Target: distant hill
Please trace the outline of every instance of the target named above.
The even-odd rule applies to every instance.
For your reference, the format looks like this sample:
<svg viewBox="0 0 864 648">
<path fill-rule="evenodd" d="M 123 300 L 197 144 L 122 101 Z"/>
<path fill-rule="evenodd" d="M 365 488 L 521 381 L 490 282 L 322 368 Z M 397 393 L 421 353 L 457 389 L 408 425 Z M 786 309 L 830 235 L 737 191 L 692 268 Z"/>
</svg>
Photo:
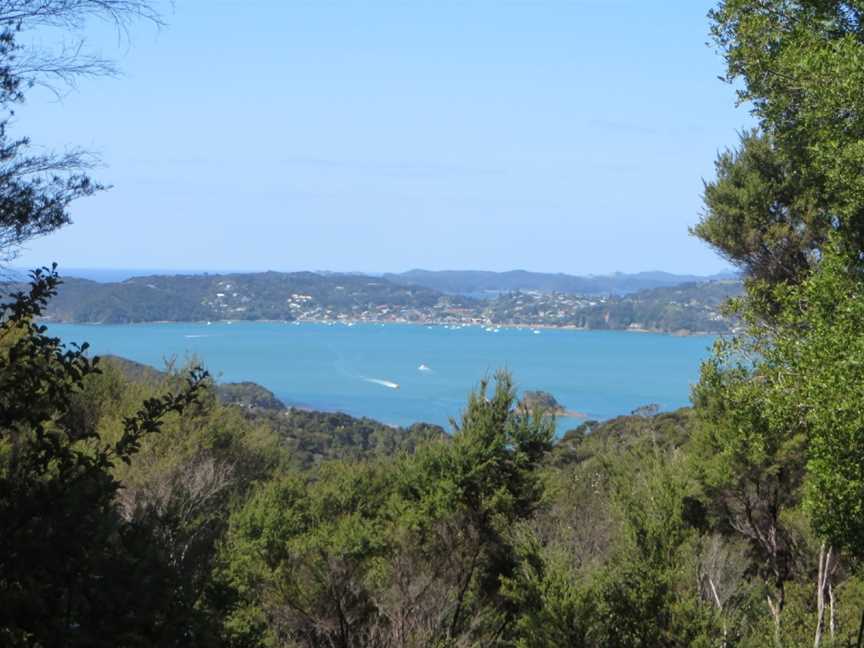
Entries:
<svg viewBox="0 0 864 648">
<path fill-rule="evenodd" d="M 395 427 L 364 417 L 354 417 L 343 413 L 315 411 L 286 407 L 272 392 L 254 382 L 237 383 L 217 383 L 213 385 L 216 398 L 225 405 L 239 407 L 250 420 L 273 429 L 290 452 L 291 463 L 299 467 L 308 468 L 328 459 L 346 459 L 355 460 L 377 456 L 390 456 L 401 451 L 411 452 L 420 444 L 431 440 L 448 438 L 444 429 L 436 424 L 417 423 L 407 427 Z M 168 377 L 166 373 L 149 366 L 117 356 L 102 356 L 103 365 L 118 369 L 127 380 L 158 385 Z"/>
<path fill-rule="evenodd" d="M 267 272 L 263 273 L 212 275 L 167 275 L 134 277 L 121 282 L 98 282 L 68 277 L 48 307 L 47 318 L 54 321 L 121 323 L 162 321 L 253 320 L 335 319 L 340 315 L 360 318 L 374 310 L 429 309 L 439 304 L 470 305 L 471 299 L 444 297 L 440 292 L 424 287 L 396 284 L 379 278 L 357 275 L 323 275 L 310 272 L 288 273 Z"/>
<path fill-rule="evenodd" d="M 732 298 L 740 296 L 742 292 L 742 284 L 735 279 L 709 282 L 689 283 L 647 290 L 608 299 L 605 304 L 596 306 L 588 310 L 583 324 L 586 328 L 635 329 L 670 332 L 681 332 L 724 333 L 730 331 L 733 323 L 721 314 L 722 307 Z"/>
<path fill-rule="evenodd" d="M 134 277 L 121 282 L 105 283 L 73 278 L 66 279 L 45 312 L 45 321 L 118 324 L 167 321 L 184 322 L 238 320 L 264 320 L 330 322 L 402 322 L 494 326 L 540 326 L 689 333 L 721 333 L 729 331 L 732 323 L 722 313 L 723 302 L 741 292 L 741 283 L 735 280 L 677 284 L 612 295 L 599 295 L 522 288 L 485 294 L 487 299 L 447 293 L 431 287 L 397 283 L 391 279 L 352 274 L 286 273 L 214 274 Z M 675 275 L 644 273 L 643 281 L 664 281 Z M 0 284 L 2 293 L 20 288 L 20 284 Z"/>
<path fill-rule="evenodd" d="M 273 274 L 288 277 L 311 274 L 323 277 L 341 277 L 345 276 L 381 279 L 400 285 L 422 286 L 448 294 L 490 298 L 501 292 L 520 291 L 554 292 L 587 295 L 622 295 L 653 288 L 670 287 L 687 283 L 735 279 L 736 273 L 728 272 L 705 276 L 654 271 L 579 276 L 562 273 L 547 273 L 518 270 L 502 272 L 463 270 L 433 271 L 416 269 L 400 273 L 378 273 L 316 271 L 307 273 L 294 272 L 278 273 L 247 272 L 191 271 L 178 272 L 166 270 L 66 268 L 63 274 L 67 277 L 103 283 L 122 283 L 133 278 L 181 276 L 213 277 L 220 276 L 243 276 Z M 29 272 L 25 269 L 13 269 L 11 274 L 24 280 Z"/>
<path fill-rule="evenodd" d="M 495 324 L 570 326 L 592 330 L 633 330 L 674 333 L 725 333 L 730 331 L 733 323 L 721 313 L 722 307 L 728 300 L 741 294 L 742 283 L 732 280 L 681 284 L 670 287 L 655 288 L 619 296 L 597 297 L 559 293 L 513 292 L 502 294 L 489 301 L 483 313 L 485 319 Z"/>
<path fill-rule="evenodd" d="M 416 269 L 401 273 L 387 273 L 382 277 L 395 283 L 424 286 L 449 294 L 480 296 L 484 293 L 496 293 L 518 291 L 554 292 L 568 294 L 591 295 L 623 295 L 654 288 L 669 287 L 688 283 L 735 278 L 733 273 L 724 273 L 710 276 L 680 275 L 654 271 L 631 274 L 618 273 L 599 276 L 578 276 L 559 273 L 544 273 L 516 270 L 505 272 L 473 271 L 431 271 Z"/>
</svg>

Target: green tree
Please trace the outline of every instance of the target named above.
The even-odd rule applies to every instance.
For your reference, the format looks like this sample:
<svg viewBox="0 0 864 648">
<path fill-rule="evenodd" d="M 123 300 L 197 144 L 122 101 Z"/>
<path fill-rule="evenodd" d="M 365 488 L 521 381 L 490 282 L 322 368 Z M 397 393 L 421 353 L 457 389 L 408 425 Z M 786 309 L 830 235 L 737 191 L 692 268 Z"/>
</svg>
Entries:
<svg viewBox="0 0 864 648">
<path fill-rule="evenodd" d="M 786 601 L 786 585 L 795 578 L 799 552 L 799 535 L 794 525 L 789 523 L 788 516 L 801 502 L 801 487 L 806 459 L 806 431 L 797 418 L 797 412 L 783 388 L 784 369 L 775 358 L 762 356 L 751 366 L 743 364 L 740 357 L 748 352 L 770 353 L 772 347 L 758 347 L 751 338 L 742 338 L 730 344 L 719 343 L 716 357 L 704 364 L 699 385 L 695 388 L 693 396 L 700 423 L 696 441 L 696 475 L 702 484 L 717 530 L 738 534 L 750 545 L 753 557 L 753 569 L 762 579 L 765 586 L 765 599 L 773 622 L 775 643 L 781 642 L 781 623 Z"/>
<path fill-rule="evenodd" d="M 617 552 L 598 574 L 594 588 L 596 594 L 598 619 L 592 632 L 592 644 L 622 648 L 650 646 L 708 646 L 719 630 L 712 607 L 700 598 L 696 584 L 694 561 L 689 558 L 695 533 L 684 511 L 693 486 L 687 472 L 689 465 L 680 453 L 667 454 L 657 447 L 631 454 L 608 467 L 614 502 L 620 516 L 622 537 Z"/>
<path fill-rule="evenodd" d="M 727 64 L 727 80 L 738 83 L 740 101 L 750 104 L 759 124 L 759 134 L 746 134 L 738 152 L 720 155 L 717 179 L 706 186 L 706 216 L 695 232 L 755 277 L 776 281 L 801 280 L 832 232 L 837 243 L 849 254 L 864 249 L 864 130 L 864 46 L 863 5 L 857 0 L 724 0 L 712 13 L 712 35 Z"/>
<path fill-rule="evenodd" d="M 553 438 L 551 422 L 519 413 L 510 377 L 501 373 L 491 397 L 484 386 L 473 395 L 451 440 L 434 440 L 410 455 L 358 464 L 340 462 L 324 465 L 314 478 L 285 476 L 263 486 L 233 517 L 223 556 L 221 576 L 229 601 L 226 631 L 236 645 L 266 645 L 405 646 L 455 646 L 474 641 L 485 645 L 502 641 L 514 631 L 516 610 L 503 585 L 519 571 L 523 556 L 513 532 L 519 522 L 531 517 L 541 501 L 543 486 L 538 470 Z"/>
<path fill-rule="evenodd" d="M 773 137 L 753 131 L 743 134 L 738 149 L 725 151 L 716 162 L 716 178 L 705 185 L 704 196 L 705 212 L 700 222 L 692 229 L 693 233 L 708 243 L 722 256 L 744 270 L 752 286 L 753 280 L 771 283 L 800 281 L 809 271 L 832 228 L 832 221 L 828 209 L 820 201 L 818 186 L 813 186 L 806 174 L 796 171 L 798 162 L 777 147 Z"/>
<path fill-rule="evenodd" d="M 75 405 L 84 380 L 99 369 L 85 356 L 86 347 L 67 349 L 35 322 L 60 282 L 55 271 L 35 271 L 29 292 L 21 292 L 0 307 L 0 529 L 0 599 L 0 640 L 10 646 L 109 646 L 178 641 L 190 631 L 190 622 L 173 616 L 170 600 L 161 600 L 167 575 L 159 560 L 158 551 L 146 529 L 124 520 L 118 513 L 115 501 L 121 484 L 111 475 L 116 463 L 128 463 L 146 436 L 158 432 L 166 415 L 186 409 L 195 399 L 205 375 L 193 371 L 183 391 L 144 401 L 138 411 L 124 419 L 122 433 L 110 444 L 102 440 Z"/>
<path fill-rule="evenodd" d="M 713 502 L 737 502 L 738 513 L 725 506 L 729 521 L 743 518 L 734 526 L 756 540 L 764 560 L 763 571 L 773 582 L 769 593 L 777 643 L 781 637 L 780 616 L 786 600 L 785 584 L 794 576 L 801 534 L 793 529 L 802 491 L 813 528 L 824 541 L 819 552 L 815 644 L 821 641 L 825 595 L 839 550 L 861 558 L 860 395 L 864 378 L 858 367 L 862 338 L 860 322 L 861 263 L 864 239 L 864 4 L 857 0 L 723 0 L 712 13 L 712 34 L 727 63 L 727 79 L 738 84 L 740 101 L 749 104 L 758 122 L 757 130 L 743 136 L 739 150 L 720 155 L 717 178 L 705 187 L 705 216 L 693 231 L 747 272 L 747 295 L 737 305 L 744 327 L 728 349 L 705 367 L 695 401 L 703 416 L 705 446 L 710 452 L 703 477 L 710 489 L 725 484 L 726 496 Z"/>
<path fill-rule="evenodd" d="M 851 551 L 857 558 L 864 558 L 864 412 L 861 406 L 864 399 L 864 270 L 859 260 L 830 247 L 822 257 L 817 270 L 800 285 L 778 292 L 778 299 L 784 305 L 782 318 L 768 355 L 783 369 L 778 374 L 788 409 L 795 411 L 808 435 L 809 447 L 807 462 L 806 503 L 816 531 L 836 546 Z"/>
</svg>

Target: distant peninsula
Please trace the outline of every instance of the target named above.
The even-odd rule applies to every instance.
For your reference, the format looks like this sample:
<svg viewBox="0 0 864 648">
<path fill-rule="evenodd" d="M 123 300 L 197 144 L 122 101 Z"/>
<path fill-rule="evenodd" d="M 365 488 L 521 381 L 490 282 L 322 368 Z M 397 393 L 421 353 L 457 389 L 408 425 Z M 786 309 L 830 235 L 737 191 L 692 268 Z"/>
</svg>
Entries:
<svg viewBox="0 0 864 648">
<path fill-rule="evenodd" d="M 133 277 L 121 282 L 102 282 L 66 277 L 58 295 L 49 304 L 45 318 L 48 322 L 121 324 L 153 322 L 262 321 L 407 323 L 496 327 L 516 326 L 536 328 L 553 327 L 593 330 L 622 330 L 685 334 L 729 332 L 734 324 L 721 312 L 724 303 L 741 292 L 741 284 L 732 278 L 655 287 L 621 294 L 584 294 L 572 292 L 517 289 L 474 295 L 449 292 L 388 277 L 351 274 L 301 272 L 293 273 L 266 272 L 262 273 L 162 275 Z M 19 286 L 6 282 L 4 292 L 13 292 Z M 671 281 L 675 275 L 666 275 L 651 280 Z"/>
</svg>

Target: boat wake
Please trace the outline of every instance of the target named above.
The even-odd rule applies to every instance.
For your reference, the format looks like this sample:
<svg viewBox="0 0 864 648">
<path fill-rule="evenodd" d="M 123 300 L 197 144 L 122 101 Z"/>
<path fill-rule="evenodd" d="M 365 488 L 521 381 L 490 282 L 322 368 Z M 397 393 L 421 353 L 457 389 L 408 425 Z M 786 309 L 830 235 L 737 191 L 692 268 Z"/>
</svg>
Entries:
<svg viewBox="0 0 864 648">
<path fill-rule="evenodd" d="M 392 389 L 399 389 L 399 384 L 391 381 L 384 380 L 372 378 L 363 378 L 364 381 L 376 384 Z"/>
</svg>

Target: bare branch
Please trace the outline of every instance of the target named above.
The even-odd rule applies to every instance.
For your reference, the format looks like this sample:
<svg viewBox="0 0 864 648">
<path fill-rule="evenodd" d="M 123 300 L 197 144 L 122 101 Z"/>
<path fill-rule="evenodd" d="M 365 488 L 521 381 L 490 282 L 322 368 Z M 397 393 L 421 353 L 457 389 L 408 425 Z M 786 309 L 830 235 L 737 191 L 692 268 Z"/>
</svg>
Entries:
<svg viewBox="0 0 864 648">
<path fill-rule="evenodd" d="M 85 42 L 83 39 L 73 43 L 64 43 L 57 52 L 45 52 L 27 48 L 18 58 L 15 65 L 17 73 L 26 86 L 30 87 L 38 85 L 49 90 L 59 98 L 63 96 L 60 87 L 75 89 L 79 78 L 89 78 L 107 76 L 111 77 L 119 75 L 119 68 L 112 60 L 87 53 L 84 49 Z"/>
<path fill-rule="evenodd" d="M 92 19 L 106 21 L 114 26 L 121 38 L 128 35 L 127 29 L 133 21 L 144 20 L 161 27 L 161 17 L 150 0 L 0 0 L 0 112 L 7 111 L 0 119 L 0 264 L 12 260 L 26 241 L 51 232 L 71 222 L 66 208 L 75 199 L 88 195 L 105 188 L 89 180 L 86 172 L 95 165 L 95 156 L 80 150 L 71 150 L 61 153 L 40 153 L 31 149 L 29 138 L 12 139 L 7 132 L 13 106 L 23 102 L 26 89 L 39 85 L 46 88 L 60 98 L 65 90 L 74 89 L 80 78 L 117 75 L 119 71 L 113 61 L 86 51 L 86 39 L 80 33 Z M 38 42 L 30 44 L 19 42 L 21 33 L 41 27 L 55 28 L 67 32 L 67 38 L 52 48 Z"/>
<path fill-rule="evenodd" d="M 111 22 L 120 30 L 125 31 L 133 20 L 143 19 L 160 26 L 164 24 L 160 15 L 147 0 L 0 0 L 0 25 L 17 28 L 21 27 L 50 26 L 72 29 L 79 29 L 83 27 L 87 19 L 94 18 Z"/>
</svg>

